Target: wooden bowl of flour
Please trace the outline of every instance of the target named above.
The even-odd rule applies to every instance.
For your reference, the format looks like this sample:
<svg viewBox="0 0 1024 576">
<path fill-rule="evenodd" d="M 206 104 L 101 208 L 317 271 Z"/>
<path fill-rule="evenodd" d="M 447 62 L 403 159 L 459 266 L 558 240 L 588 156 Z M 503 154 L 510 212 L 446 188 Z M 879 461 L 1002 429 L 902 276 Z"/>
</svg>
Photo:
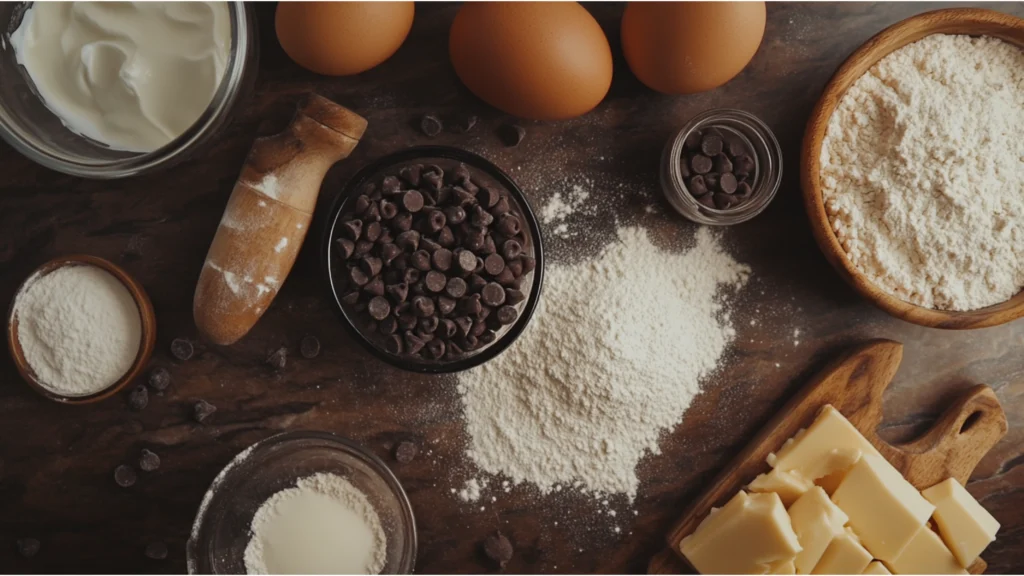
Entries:
<svg viewBox="0 0 1024 576">
<path fill-rule="evenodd" d="M 21 377 L 36 391 L 48 399 L 65 404 L 89 404 L 108 398 L 117 393 L 138 377 L 147 364 L 154 348 L 156 336 L 156 317 L 151 303 L 143 287 L 122 268 L 104 259 L 88 255 L 72 255 L 57 258 L 45 263 L 33 272 L 19 287 L 11 304 L 8 316 L 7 339 L 14 362 Z M 108 272 L 125 286 L 138 308 L 140 316 L 141 328 L 139 349 L 136 358 L 127 372 L 113 384 L 97 392 L 83 396 L 67 396 L 56 393 L 42 384 L 26 359 L 18 335 L 19 320 L 16 314 L 15 304 L 18 296 L 25 290 L 30 282 L 66 266 L 93 266 Z"/>
<path fill-rule="evenodd" d="M 945 9 L 915 16 L 895 24 L 873 37 L 849 56 L 830 80 L 812 112 L 805 131 L 801 155 L 801 187 L 813 234 L 825 256 L 846 282 L 867 299 L 893 316 L 924 326 L 947 329 L 974 329 L 994 326 L 1024 317 L 1024 290 L 1005 302 L 976 310 L 961 312 L 932 309 L 909 303 L 887 292 L 875 284 L 853 265 L 836 236 L 825 208 L 820 180 L 820 154 L 830 119 L 848 88 L 880 60 L 894 51 L 932 34 L 955 34 L 996 37 L 1024 49 L 1024 20 L 998 12 L 982 9 Z"/>
</svg>

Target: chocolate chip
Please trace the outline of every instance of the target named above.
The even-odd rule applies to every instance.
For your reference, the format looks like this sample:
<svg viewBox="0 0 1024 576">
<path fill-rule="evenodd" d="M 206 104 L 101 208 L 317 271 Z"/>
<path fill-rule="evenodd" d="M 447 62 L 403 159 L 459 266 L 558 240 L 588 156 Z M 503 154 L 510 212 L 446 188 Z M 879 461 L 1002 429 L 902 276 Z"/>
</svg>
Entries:
<svg viewBox="0 0 1024 576">
<path fill-rule="evenodd" d="M 401 202 L 403 207 L 411 213 L 419 212 L 424 206 L 424 196 L 417 190 L 409 190 L 404 193 Z"/>
<path fill-rule="evenodd" d="M 457 205 L 464 208 L 476 205 L 477 201 L 475 194 L 474 194 L 462 187 L 456 186 L 453 189 L 453 194 Z"/>
<path fill-rule="evenodd" d="M 23 558 L 30 559 L 37 555 L 41 547 L 41 544 L 39 540 L 34 538 L 21 538 L 16 540 L 16 547 L 18 552 Z"/>
<path fill-rule="evenodd" d="M 361 257 L 370 253 L 374 246 L 373 242 L 366 240 L 361 240 L 356 243 L 355 248 L 353 253 L 353 257 L 357 258 Z"/>
<path fill-rule="evenodd" d="M 479 339 L 480 345 L 485 345 L 490 344 L 496 340 L 496 334 L 492 331 L 487 331 L 480 335 Z"/>
<path fill-rule="evenodd" d="M 125 488 L 133 486 L 137 480 L 137 474 L 134 469 L 130 466 L 122 464 L 116 467 L 114 471 L 114 478 L 116 483 L 121 487 Z"/>
<path fill-rule="evenodd" d="M 454 277 L 448 279 L 445 289 L 445 292 L 451 297 L 457 299 L 465 295 L 467 291 L 467 282 L 461 278 Z"/>
<path fill-rule="evenodd" d="M 476 268 L 477 258 L 473 252 L 468 250 L 462 250 L 456 252 L 457 263 L 460 270 L 467 273 L 471 272 Z"/>
<path fill-rule="evenodd" d="M 501 195 L 497 203 L 490 209 L 490 213 L 496 218 L 498 218 L 507 213 L 511 210 L 507 196 Z"/>
<path fill-rule="evenodd" d="M 146 472 L 152 472 L 156 470 L 160 467 L 161 461 L 157 454 L 147 449 L 142 449 L 139 461 L 139 468 Z"/>
<path fill-rule="evenodd" d="M 357 289 L 353 291 L 348 293 L 341 298 L 342 303 L 351 306 L 356 304 L 359 300 L 360 293 Z"/>
<path fill-rule="evenodd" d="M 393 243 L 381 245 L 380 254 L 384 264 L 391 264 L 395 257 L 401 254 L 402 250 L 399 246 Z"/>
<path fill-rule="evenodd" d="M 378 323 L 378 331 L 385 335 L 389 335 L 395 333 L 397 329 L 398 325 L 397 319 L 393 316 L 389 316 L 383 320 Z"/>
<path fill-rule="evenodd" d="M 472 208 L 472 214 L 470 221 L 473 226 L 483 228 L 491 225 L 494 221 L 494 217 L 488 212 L 479 204 Z"/>
<path fill-rule="evenodd" d="M 414 285 L 420 279 L 421 273 L 417 268 L 410 267 L 405 270 L 404 275 L 403 281 L 408 285 Z"/>
<path fill-rule="evenodd" d="M 752 174 L 755 168 L 755 161 L 749 154 L 744 154 L 737 157 L 734 162 L 734 173 L 738 178 Z"/>
<path fill-rule="evenodd" d="M 715 134 L 707 134 L 702 137 L 700 147 L 704 155 L 708 157 L 714 157 L 721 153 L 723 149 L 723 139 L 719 136 Z"/>
<path fill-rule="evenodd" d="M 411 255 L 410 260 L 410 264 L 416 269 L 422 272 L 426 272 L 431 270 L 431 258 L 429 253 L 425 250 L 418 250 Z"/>
<path fill-rule="evenodd" d="M 733 172 L 733 164 L 726 154 L 719 154 L 714 159 L 714 170 L 721 174 Z"/>
<path fill-rule="evenodd" d="M 522 252 L 522 245 L 516 240 L 511 239 L 505 241 L 502 246 L 502 255 L 507 262 L 517 258 Z"/>
<path fill-rule="evenodd" d="M 697 154 L 690 158 L 690 165 L 694 173 L 699 174 L 705 174 L 711 171 L 713 164 L 712 160 L 707 156 Z"/>
<path fill-rule="evenodd" d="M 704 175 L 704 179 L 707 186 L 710 191 L 714 191 L 719 190 L 719 181 L 720 175 L 711 171 L 710 173 Z"/>
<path fill-rule="evenodd" d="M 494 240 L 491 234 L 486 234 L 483 247 L 481 249 L 481 254 L 486 255 L 496 254 L 496 248 Z"/>
<path fill-rule="evenodd" d="M 369 256 L 364 256 L 360 262 L 360 266 L 367 276 L 375 277 L 380 274 L 382 267 L 382 262 L 380 258 Z"/>
<path fill-rule="evenodd" d="M 472 351 L 478 349 L 479 345 L 479 342 L 476 336 L 470 334 L 465 336 L 463 340 L 463 347 L 468 351 Z"/>
<path fill-rule="evenodd" d="M 739 138 L 730 138 L 726 147 L 728 154 L 734 158 L 749 153 L 749 149 L 745 143 Z"/>
<path fill-rule="evenodd" d="M 397 461 L 404 464 L 412 461 L 418 453 L 418 447 L 415 443 L 408 441 L 402 441 L 396 446 L 394 454 Z"/>
<path fill-rule="evenodd" d="M 149 399 L 148 389 L 143 385 L 138 385 L 133 388 L 129 395 L 128 402 L 131 409 L 135 411 L 141 411 L 147 407 Z"/>
<path fill-rule="evenodd" d="M 379 238 L 381 234 L 382 230 L 381 224 L 375 221 L 369 223 L 366 228 L 365 233 L 365 239 L 370 242 L 376 242 Z"/>
<path fill-rule="evenodd" d="M 194 348 L 191 342 L 182 338 L 175 338 L 171 343 L 171 354 L 177 359 L 182 362 L 187 361 L 193 356 Z"/>
<path fill-rule="evenodd" d="M 512 305 L 507 305 L 497 309 L 496 316 L 497 320 L 503 325 L 513 324 L 518 316 L 516 309 Z"/>
<path fill-rule="evenodd" d="M 287 359 L 287 349 L 284 347 L 280 347 L 268 355 L 265 363 L 275 370 L 281 370 L 286 367 Z"/>
<path fill-rule="evenodd" d="M 726 194 L 731 194 L 735 193 L 738 187 L 738 183 L 733 173 L 722 173 L 719 179 L 719 189 Z"/>
<path fill-rule="evenodd" d="M 482 302 L 488 306 L 498 306 L 504 303 L 506 295 L 505 294 L 505 290 L 500 284 L 492 282 L 484 286 L 481 293 Z"/>
<path fill-rule="evenodd" d="M 465 235 L 464 242 L 464 246 L 470 250 L 475 252 L 483 249 L 486 238 L 486 233 L 480 229 L 470 229 Z"/>
<path fill-rule="evenodd" d="M 342 227 L 343 231 L 350 240 L 355 241 L 359 240 L 361 237 L 363 224 L 362 220 L 357 219 L 354 219 L 343 222 Z"/>
<path fill-rule="evenodd" d="M 465 221 L 466 215 L 464 208 L 457 206 L 451 206 L 444 209 L 444 212 L 448 223 L 455 225 L 459 224 Z"/>
<path fill-rule="evenodd" d="M 499 254 L 491 254 L 485 258 L 484 265 L 484 269 L 488 274 L 495 275 L 499 274 L 505 267 L 504 259 Z"/>
<path fill-rule="evenodd" d="M 502 285 L 505 286 L 515 287 L 515 277 L 510 270 L 506 268 L 502 272 L 495 276 L 495 280 Z"/>
<path fill-rule="evenodd" d="M 520 303 L 525 300 L 525 296 L 522 291 L 519 290 L 506 288 L 505 290 L 506 296 L 506 303 L 509 305 L 514 306 Z"/>
<path fill-rule="evenodd" d="M 417 316 L 424 317 L 432 315 L 435 310 L 435 306 L 433 302 L 430 298 L 423 296 L 418 296 L 412 300 L 413 308 Z"/>
<path fill-rule="evenodd" d="M 468 277 L 468 291 L 474 293 L 479 292 L 486 286 L 488 282 L 483 277 L 478 274 L 473 274 Z"/>
<path fill-rule="evenodd" d="M 455 245 L 455 240 L 454 235 L 451 229 L 447 225 L 439 231 L 437 238 L 437 243 L 446 248 L 451 248 Z"/>
<path fill-rule="evenodd" d="M 399 171 L 399 177 L 403 180 L 410 186 L 415 188 L 419 186 L 421 177 L 422 165 L 418 164 L 411 165 L 402 167 Z"/>
<path fill-rule="evenodd" d="M 399 194 L 401 191 L 401 183 L 397 176 L 389 175 L 383 178 L 381 186 L 381 189 L 384 195 L 389 196 L 393 196 Z"/>
<path fill-rule="evenodd" d="M 404 250 L 411 253 L 418 249 L 421 236 L 419 232 L 415 230 L 408 230 L 399 234 L 396 239 L 395 243 Z"/>
<path fill-rule="evenodd" d="M 391 223 L 392 229 L 395 233 L 399 233 L 410 230 L 412 226 L 413 220 L 412 214 L 405 212 L 400 212 L 393 218 Z"/>
<path fill-rule="evenodd" d="M 451 314 L 454 310 L 456 306 L 456 302 L 454 299 L 443 296 L 439 296 L 437 300 L 437 305 L 439 312 L 443 315 L 447 315 Z"/>
<path fill-rule="evenodd" d="M 193 411 L 194 419 L 198 422 L 202 422 L 216 411 L 216 407 L 212 404 L 204 400 L 200 400 L 195 403 Z"/>
<path fill-rule="evenodd" d="M 453 320 L 445 318 L 440 320 L 439 331 L 442 337 L 450 339 L 450 338 L 454 337 L 457 331 L 457 326 Z M 453 310 L 456 302 L 450 300 Z"/>
<path fill-rule="evenodd" d="M 434 268 L 443 272 L 447 271 L 452 267 L 453 253 L 446 248 L 440 248 L 432 253 L 432 260 Z"/>
<path fill-rule="evenodd" d="M 475 322 L 471 330 L 470 335 L 478 338 L 482 335 L 487 331 L 487 327 L 485 323 L 482 319 Z"/>
<path fill-rule="evenodd" d="M 407 331 L 404 335 L 404 338 L 406 353 L 410 355 L 415 355 L 423 349 L 425 343 L 422 339 L 411 332 Z"/>
<path fill-rule="evenodd" d="M 380 236 L 377 241 L 378 245 L 384 245 L 393 243 L 393 238 L 392 233 L 390 229 L 382 226 L 382 230 Z"/>
<path fill-rule="evenodd" d="M 408 294 L 408 285 L 403 282 L 395 284 L 387 285 L 385 290 L 392 302 L 397 304 L 405 301 Z"/>
<path fill-rule="evenodd" d="M 477 198 L 480 204 L 485 208 L 489 209 L 495 206 L 501 198 L 499 191 L 493 188 L 487 187 L 480 187 L 477 193 Z"/>
<path fill-rule="evenodd" d="M 352 284 L 356 286 L 361 287 L 365 285 L 369 282 L 370 278 L 360 267 L 353 267 L 349 269 L 349 278 Z"/>
<path fill-rule="evenodd" d="M 420 124 L 421 131 L 429 137 L 436 137 L 443 129 L 443 125 L 440 119 L 436 115 L 428 114 L 422 117 Z"/>
<path fill-rule="evenodd" d="M 482 310 L 481 297 L 479 294 L 473 294 L 461 300 L 461 308 L 462 312 L 468 315 L 476 315 Z"/>
<path fill-rule="evenodd" d="M 498 220 L 497 228 L 500 233 L 508 237 L 516 236 L 521 231 L 521 224 L 519 218 L 512 214 L 505 214 Z"/>
<path fill-rule="evenodd" d="M 163 542 L 158 541 L 147 544 L 145 551 L 145 556 L 150 559 L 155 560 L 163 560 L 167 558 L 168 554 L 168 546 Z"/>
<path fill-rule="evenodd" d="M 388 317 L 391 312 L 391 306 L 387 299 L 380 296 L 376 296 L 369 301 L 368 306 L 369 315 L 374 319 L 379 321 Z"/>
<path fill-rule="evenodd" d="M 454 321 L 459 332 L 464 338 L 469 335 L 473 325 L 472 319 L 466 316 L 455 318 Z"/>
<path fill-rule="evenodd" d="M 441 359 L 444 355 L 446 350 L 446 346 L 443 340 L 435 338 L 427 343 L 426 347 L 429 355 L 435 359 Z"/>
<path fill-rule="evenodd" d="M 752 191 L 751 186 L 746 182 L 740 182 L 737 186 L 736 195 L 742 199 L 746 199 L 751 195 Z"/>
<path fill-rule="evenodd" d="M 433 334 L 438 327 L 440 319 L 436 316 L 430 316 L 425 318 L 421 318 L 418 323 L 420 331 L 425 334 Z"/>
<path fill-rule="evenodd" d="M 425 280 L 425 284 L 428 291 L 437 293 L 445 289 L 447 283 L 447 279 L 443 273 L 431 270 L 426 273 Z"/>
<path fill-rule="evenodd" d="M 355 244 L 353 241 L 346 238 L 339 238 L 336 242 L 339 252 L 340 257 L 344 260 L 350 258 L 353 253 L 355 248 Z"/>
<path fill-rule="evenodd" d="M 519 260 L 514 260 L 507 263 L 506 266 L 512 273 L 514 278 L 519 278 L 523 273 L 523 263 Z"/>
<path fill-rule="evenodd" d="M 385 340 L 385 348 L 389 353 L 397 355 L 403 353 L 403 339 L 397 334 L 392 334 Z"/>
<path fill-rule="evenodd" d="M 524 256 L 519 259 L 523 265 L 523 274 L 528 273 L 534 270 L 536 265 L 536 261 L 535 258 L 528 256 Z"/>
<path fill-rule="evenodd" d="M 689 182 L 688 189 L 691 195 L 695 197 L 699 197 L 708 193 L 708 188 L 705 181 L 704 176 L 698 175 L 691 178 Z"/>
<path fill-rule="evenodd" d="M 380 202 L 380 209 L 379 209 L 382 219 L 386 220 L 390 220 L 394 218 L 398 213 L 398 207 L 394 203 L 389 201 L 383 198 Z"/>
<path fill-rule="evenodd" d="M 377 202 L 372 202 L 363 216 L 364 222 L 375 223 L 379 223 L 381 219 L 381 216 Z M 370 227 L 369 223 L 364 230 L 364 237 L 368 238 L 371 242 L 376 238 L 369 238 Z"/>
<path fill-rule="evenodd" d="M 706 194 L 697 198 L 697 202 L 709 208 L 716 208 L 713 197 L 713 194 Z"/>
<path fill-rule="evenodd" d="M 163 391 L 171 384 L 171 378 L 169 373 L 165 368 L 157 367 L 152 369 L 148 377 L 148 383 L 150 387 L 157 391 Z"/>
<path fill-rule="evenodd" d="M 499 129 L 499 136 L 503 143 L 508 147 L 513 147 L 518 146 L 525 137 L 526 131 L 524 127 L 514 124 L 503 124 Z"/>
</svg>

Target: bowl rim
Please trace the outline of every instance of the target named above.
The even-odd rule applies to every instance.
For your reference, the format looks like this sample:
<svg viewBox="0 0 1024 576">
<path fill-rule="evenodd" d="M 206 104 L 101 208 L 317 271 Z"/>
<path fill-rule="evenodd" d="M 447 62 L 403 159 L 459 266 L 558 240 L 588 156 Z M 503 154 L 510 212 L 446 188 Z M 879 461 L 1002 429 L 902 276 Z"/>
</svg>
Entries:
<svg viewBox="0 0 1024 576">
<path fill-rule="evenodd" d="M 209 513 L 211 503 L 222 483 L 237 465 L 272 447 L 302 441 L 321 441 L 333 445 L 352 457 L 360 459 L 382 478 L 396 497 L 402 510 L 404 519 L 407 523 L 404 532 L 408 538 L 408 549 L 396 574 L 413 573 L 418 552 L 418 532 L 414 511 L 403 486 L 395 474 L 385 462 L 358 442 L 327 431 L 309 430 L 293 430 L 277 433 L 258 441 L 235 454 L 230 461 L 223 466 L 211 482 L 204 494 L 190 529 L 190 534 L 186 544 L 186 561 L 189 574 L 195 574 L 197 566 L 197 537 L 202 534 L 205 520 Z"/>
<path fill-rule="evenodd" d="M 148 363 L 155 347 L 156 333 L 156 318 L 152 303 L 142 285 L 118 265 L 100 257 L 82 254 L 74 254 L 51 259 L 38 267 L 19 284 L 8 308 L 7 321 L 7 338 L 9 350 L 19 375 L 34 390 L 48 399 L 63 404 L 89 404 L 101 401 L 118 393 L 139 376 Z M 125 374 L 113 384 L 95 393 L 83 396 L 65 396 L 51 390 L 40 382 L 24 355 L 18 336 L 18 320 L 16 316 L 17 299 L 30 283 L 63 267 L 84 265 L 96 267 L 114 276 L 130 293 L 139 311 L 141 325 L 139 351 L 134 362 Z"/>
<path fill-rule="evenodd" d="M 931 34 L 989 35 L 1011 43 L 1024 50 L 1024 19 L 988 9 L 972 8 L 948 8 L 921 13 L 891 25 L 868 40 L 847 57 L 830 79 L 812 110 L 804 132 L 801 153 L 800 178 L 804 204 L 815 240 L 825 257 L 847 284 L 868 301 L 893 316 L 922 326 L 945 329 L 972 329 L 992 327 L 1024 317 L 1024 289 L 1006 301 L 983 308 L 967 311 L 949 311 L 923 307 L 898 298 L 875 284 L 853 265 L 836 236 L 824 205 L 820 182 L 820 152 L 830 118 L 850 85 L 872 66 L 890 53 Z"/>
<path fill-rule="evenodd" d="M 251 66 L 254 71 L 258 71 L 259 47 L 259 32 L 254 10 L 248 3 L 237 0 L 229 0 L 227 4 L 231 21 L 233 44 L 222 80 L 209 105 L 190 127 L 172 141 L 153 151 L 142 153 L 127 152 L 124 158 L 100 162 L 81 162 L 62 159 L 30 141 L 19 125 L 6 121 L 7 110 L 0 111 L 0 137 L 16 151 L 43 167 L 68 175 L 91 179 L 111 180 L 136 176 L 172 166 L 187 159 L 195 150 L 208 142 L 227 126 L 216 126 L 220 118 L 230 122 L 238 103 L 246 96 L 256 75 L 246 79 L 246 69 Z"/>
<path fill-rule="evenodd" d="M 543 283 L 545 259 L 540 224 L 533 209 L 522 190 L 504 171 L 482 156 L 456 147 L 436 145 L 412 147 L 388 154 L 369 163 L 354 174 L 335 196 L 328 211 L 321 240 L 320 262 L 323 268 L 323 276 L 336 310 L 350 335 L 373 355 L 390 365 L 409 372 L 429 374 L 448 374 L 467 370 L 482 365 L 504 352 L 525 330 L 531 321 L 540 300 Z M 439 158 L 462 162 L 485 172 L 503 186 L 518 204 L 531 234 L 534 246 L 535 266 L 530 294 L 517 320 L 505 334 L 479 353 L 450 362 L 419 362 L 392 355 L 374 345 L 354 324 L 345 311 L 331 271 L 332 244 L 338 222 L 349 200 L 355 197 L 354 192 L 370 177 L 388 166 L 424 158 Z"/>
</svg>

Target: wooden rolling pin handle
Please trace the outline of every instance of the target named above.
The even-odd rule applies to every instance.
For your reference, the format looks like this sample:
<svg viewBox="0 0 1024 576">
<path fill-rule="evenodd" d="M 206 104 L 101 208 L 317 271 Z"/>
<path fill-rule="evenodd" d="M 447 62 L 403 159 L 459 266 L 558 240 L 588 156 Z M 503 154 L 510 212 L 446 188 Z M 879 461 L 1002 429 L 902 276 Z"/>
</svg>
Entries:
<svg viewBox="0 0 1024 576">
<path fill-rule="evenodd" d="M 268 308 L 291 269 L 308 230 L 324 176 L 331 165 L 351 154 L 365 130 L 367 121 L 351 111 L 319 96 L 311 95 L 299 108 L 290 125 L 281 133 L 256 140 L 240 173 L 201 272 L 194 299 L 194 318 L 200 333 L 214 344 L 231 345 L 245 335 Z"/>
</svg>

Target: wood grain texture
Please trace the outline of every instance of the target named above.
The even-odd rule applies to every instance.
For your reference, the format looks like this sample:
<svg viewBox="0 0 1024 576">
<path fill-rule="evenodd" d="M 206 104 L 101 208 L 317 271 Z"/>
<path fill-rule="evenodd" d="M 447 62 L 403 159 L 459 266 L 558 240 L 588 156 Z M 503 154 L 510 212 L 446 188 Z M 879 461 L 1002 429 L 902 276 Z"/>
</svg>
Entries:
<svg viewBox="0 0 1024 576">
<path fill-rule="evenodd" d="M 824 405 L 832 405 L 841 413 L 920 491 L 951 477 L 964 484 L 984 455 L 1004 437 L 1008 427 L 1004 411 L 990 388 L 983 385 L 971 387 L 940 416 L 933 426 L 914 441 L 894 445 L 882 439 L 877 432 L 883 418 L 883 394 L 898 370 L 902 359 L 903 345 L 889 340 L 878 340 L 860 345 L 840 357 L 816 376 L 781 409 L 754 438 L 719 474 L 702 495 L 693 501 L 667 536 L 668 547 L 676 557 L 663 554 L 655 555 L 649 567 L 650 573 L 673 573 L 679 571 L 683 558 L 678 552 L 678 544 L 696 529 L 713 507 L 720 507 L 758 475 L 769 470 L 766 459 L 770 453 L 778 451 L 785 441 L 810 424 Z M 984 563 L 972 567 L 972 573 L 984 572 Z"/>
<path fill-rule="evenodd" d="M 936 310 L 915 305 L 895 297 L 876 285 L 851 263 L 835 234 L 824 206 L 819 176 L 821 147 L 833 112 L 850 86 L 877 62 L 892 52 L 931 34 L 959 34 L 995 36 L 1024 48 L 1024 20 L 994 10 L 953 8 L 924 13 L 902 21 L 884 30 L 857 49 L 846 59 L 826 86 L 812 112 L 806 128 L 801 157 L 801 181 L 805 204 L 814 236 L 826 257 L 843 278 L 865 298 L 896 317 L 925 326 L 948 329 L 974 329 L 995 326 L 1024 317 L 1024 289 L 1008 301 L 977 310 L 963 312 Z"/>
<path fill-rule="evenodd" d="M 7 340 L 12 359 L 22 380 L 43 396 L 56 402 L 68 404 L 91 404 L 108 398 L 118 393 L 136 380 L 147 367 L 155 346 L 156 338 L 156 318 L 152 304 L 143 286 L 122 268 L 106 259 L 84 254 L 57 257 L 40 266 L 32 275 L 38 273 L 40 277 L 64 267 L 85 265 L 100 268 L 113 276 L 125 286 L 138 308 L 140 319 L 140 336 L 139 349 L 134 362 L 125 374 L 108 388 L 87 396 L 69 397 L 56 394 L 41 384 L 37 376 L 25 357 L 20 342 L 18 332 L 19 319 L 15 314 L 13 298 L 10 306 L 7 325 Z M 27 280 L 18 287 L 17 294 L 26 287 Z"/>
<path fill-rule="evenodd" d="M 379 67 L 354 77 L 329 78 L 305 72 L 289 60 L 275 41 L 272 3 L 256 5 L 261 37 L 261 71 L 255 89 L 229 129 L 199 157 L 166 172 L 117 182 L 89 182 L 42 169 L 0 142 L 0 302 L 10 302 L 18 283 L 49 258 L 72 253 L 92 253 L 117 262 L 145 286 L 158 316 L 159 332 L 152 365 L 168 368 L 174 382 L 142 412 L 130 412 L 123 394 L 90 406 L 63 406 L 43 400 L 21 381 L 9 356 L 0 354 L 0 572 L 180 573 L 185 570 L 184 546 L 199 502 L 216 473 L 240 450 L 281 430 L 324 430 L 352 438 L 385 460 L 403 483 L 416 513 L 419 536 L 418 573 L 473 573 L 497 571 L 480 551 L 482 537 L 499 527 L 516 546 L 506 573 L 643 572 L 684 509 L 804 383 L 843 350 L 873 337 L 904 342 L 904 360 L 884 396 L 885 417 L 878 436 L 894 444 L 918 436 L 967 386 L 981 381 L 992 386 L 1008 417 L 1010 431 L 978 464 L 968 488 L 1002 524 L 1001 537 L 984 553 L 991 573 L 1021 572 L 1024 563 L 1024 321 L 971 332 L 934 330 L 898 320 L 868 303 L 833 271 L 812 238 L 799 187 L 800 141 L 810 111 L 832 73 L 851 52 L 883 28 L 938 4 L 898 3 L 770 3 L 764 42 L 748 68 L 720 89 L 689 96 L 660 96 L 637 82 L 622 59 L 618 36 L 623 4 L 587 4 L 609 37 L 616 60 L 612 88 L 606 100 L 587 116 L 567 122 L 525 123 L 526 137 L 517 148 L 504 148 L 495 131 L 508 119 L 462 88 L 447 59 L 447 35 L 458 4 L 417 4 L 414 26 L 403 48 Z M 275 134 L 289 123 L 299 100 L 311 91 L 344 105 L 370 121 L 366 133 L 350 157 L 327 173 L 315 215 L 320 216 L 348 177 L 372 159 L 418 144 L 455 145 L 485 156 L 510 174 L 537 208 L 579 184 L 597 201 L 593 211 L 573 214 L 570 224 L 589 233 L 565 240 L 545 226 L 545 252 L 553 265 L 592 256 L 614 238 L 617 222 L 643 224 L 661 245 L 691 245 L 698 227 L 672 212 L 658 191 L 660 151 L 673 133 L 694 115 L 714 107 L 742 108 L 762 118 L 780 139 L 786 168 L 779 194 L 763 214 L 745 224 L 718 231 L 735 259 L 752 265 L 753 278 L 730 306 L 736 341 L 675 429 L 665 431 L 660 452 L 643 458 L 637 471 L 642 481 L 636 501 L 611 496 L 607 505 L 574 491 L 546 498 L 527 486 L 487 490 L 483 502 L 464 503 L 452 491 L 479 474 L 465 456 L 467 444 L 460 401 L 451 378 L 403 374 L 372 357 L 348 336 L 330 301 L 314 242 L 308 240 L 272 306 L 244 339 L 229 348 L 199 344 L 191 361 L 179 364 L 168 353 L 172 338 L 197 336 L 191 312 L 193 289 L 234 184 L 255 136 Z M 163 465 L 126 491 L 113 484 L 114 467 L 136 461 L 142 447 L 159 453 Z M 446 132 L 430 140 L 416 126 L 424 113 L 437 113 L 447 125 L 460 113 L 480 118 L 470 134 Z M 391 451 L 402 440 L 416 441 L 422 452 L 409 464 L 396 463 Z M 318 336 L 324 351 L 312 361 L 298 356 L 299 343 L 306 333 Z M 13 540 L 38 537 L 43 549 L 30 561 L 16 555 Z M 285 371 L 271 372 L 264 363 L 268 353 L 283 345 L 290 351 Z M 191 421 L 193 403 L 201 397 L 219 409 L 201 425 Z M 147 542 L 165 540 L 171 553 L 163 563 L 143 555 Z M 1024 16 L 1024 3 L 998 5 L 1002 11 Z"/>
</svg>

